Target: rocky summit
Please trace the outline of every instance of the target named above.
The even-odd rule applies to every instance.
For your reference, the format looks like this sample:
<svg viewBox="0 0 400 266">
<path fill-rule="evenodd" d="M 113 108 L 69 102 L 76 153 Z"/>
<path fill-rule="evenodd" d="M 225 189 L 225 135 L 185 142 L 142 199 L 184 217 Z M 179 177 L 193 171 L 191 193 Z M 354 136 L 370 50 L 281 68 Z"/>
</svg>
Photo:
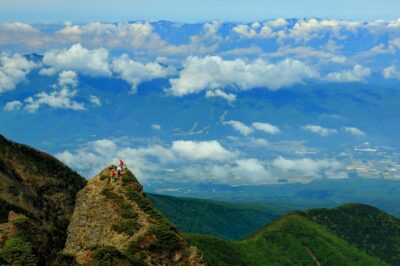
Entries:
<svg viewBox="0 0 400 266">
<path fill-rule="evenodd" d="M 175 228 L 154 208 L 144 193 L 141 186 L 132 172 L 125 167 L 120 177 L 111 177 L 110 173 L 115 166 L 111 165 L 90 180 L 77 196 L 75 209 L 67 233 L 67 239 L 63 255 L 74 257 L 77 264 L 84 265 L 204 265 L 202 256 L 196 247 L 192 247 L 186 244 Z"/>
</svg>

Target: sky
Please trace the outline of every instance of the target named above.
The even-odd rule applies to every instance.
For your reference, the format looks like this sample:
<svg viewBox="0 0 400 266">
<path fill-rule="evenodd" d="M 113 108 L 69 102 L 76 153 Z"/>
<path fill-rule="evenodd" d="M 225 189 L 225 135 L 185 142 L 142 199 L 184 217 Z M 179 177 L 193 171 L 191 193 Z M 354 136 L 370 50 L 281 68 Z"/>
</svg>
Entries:
<svg viewBox="0 0 400 266">
<path fill-rule="evenodd" d="M 136 20 L 166 20 L 182 22 L 193 22 L 219 19 L 231 21 L 251 21 L 281 17 L 288 18 L 314 17 L 336 19 L 367 20 L 383 19 L 387 20 L 396 18 L 400 9 L 400 1 L 396 0 L 375 1 L 371 0 L 333 0 L 329 1 L 311 0 L 304 1 L 290 0 L 269 1 L 253 0 L 244 1 L 230 0 L 204 0 L 200 1 L 194 0 L 181 1 L 175 0 L 166 1 L 162 0 L 95 0 L 71 0 L 67 1 L 53 0 L 42 0 L 38 1 L 24 0 L 0 0 L 0 22 L 11 22 L 15 21 L 30 22 L 56 22 L 71 21 L 75 22 L 104 21 L 110 22 Z"/>
</svg>

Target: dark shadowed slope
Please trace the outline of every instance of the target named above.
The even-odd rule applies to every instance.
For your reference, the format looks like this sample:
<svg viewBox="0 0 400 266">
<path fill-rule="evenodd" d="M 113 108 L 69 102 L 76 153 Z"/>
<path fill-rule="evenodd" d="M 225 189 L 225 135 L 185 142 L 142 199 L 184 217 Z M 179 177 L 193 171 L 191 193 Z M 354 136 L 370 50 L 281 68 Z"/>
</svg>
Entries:
<svg viewBox="0 0 400 266">
<path fill-rule="evenodd" d="M 19 258 L 9 258 L 15 249 L 28 250 L 32 249 L 32 255 L 38 262 L 43 263 L 53 260 L 57 250 L 62 249 L 66 238 L 66 229 L 69 223 L 74 207 L 76 193 L 87 183 L 84 179 L 55 158 L 45 153 L 36 150 L 25 145 L 14 143 L 0 135 L 0 256 L 7 260 L 14 260 Z"/>
</svg>

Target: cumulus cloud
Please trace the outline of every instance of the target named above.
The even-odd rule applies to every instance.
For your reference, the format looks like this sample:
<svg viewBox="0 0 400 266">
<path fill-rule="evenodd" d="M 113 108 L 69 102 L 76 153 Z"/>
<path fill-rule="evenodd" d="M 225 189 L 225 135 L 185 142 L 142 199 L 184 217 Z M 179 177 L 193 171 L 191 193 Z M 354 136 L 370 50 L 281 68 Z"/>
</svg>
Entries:
<svg viewBox="0 0 400 266">
<path fill-rule="evenodd" d="M 280 133 L 280 129 L 278 127 L 268 123 L 254 122 L 252 125 L 253 128 L 260 131 L 271 134 L 276 134 Z"/>
<path fill-rule="evenodd" d="M 76 96 L 77 92 L 76 90 L 68 90 L 67 88 L 63 88 L 60 90 L 53 91 L 49 93 L 45 92 L 41 92 L 37 94 L 33 97 L 28 97 L 25 101 L 26 104 L 24 108 L 30 112 L 36 112 L 41 106 L 46 105 L 52 108 L 59 109 L 59 108 L 64 109 L 81 110 L 85 110 L 84 104 L 77 102 L 71 99 Z"/>
<path fill-rule="evenodd" d="M 355 136 L 362 136 L 366 134 L 361 130 L 355 127 L 344 127 L 343 130 L 347 133 L 351 134 Z"/>
<path fill-rule="evenodd" d="M 166 168 L 170 169 L 171 167 L 186 174 L 195 181 L 201 179 L 198 172 L 193 169 L 199 169 L 207 165 L 211 167 L 219 163 L 223 165 L 228 163 L 227 160 L 235 160 L 235 154 L 225 149 L 216 141 L 175 141 L 168 147 L 156 144 L 132 148 L 117 139 L 113 140 L 109 139 L 101 139 L 89 142 L 80 146 L 74 150 L 67 150 L 56 154 L 56 157 L 68 165 L 89 177 L 97 173 L 103 168 L 112 162 L 116 163 L 119 159 L 123 159 L 126 164 L 134 171 L 141 181 L 150 178 L 166 178 L 159 175 L 162 170 Z M 260 166 L 255 170 L 260 171 Z M 255 161 L 252 165 L 256 165 Z"/>
<path fill-rule="evenodd" d="M 166 42 L 160 38 L 160 36 L 154 32 L 154 27 L 147 22 L 123 23 L 111 23 L 91 22 L 91 23 L 80 25 L 70 23 L 66 23 L 65 27 L 59 31 L 57 37 L 70 42 L 79 42 L 89 46 L 103 46 L 109 48 L 121 48 L 130 49 L 134 51 L 139 50 L 156 51 L 168 46 Z"/>
<path fill-rule="evenodd" d="M 32 69 L 36 67 L 35 63 L 27 60 L 26 58 L 18 54 L 11 55 L 7 53 L 0 53 L 0 93 L 6 91 L 15 89 L 16 85 L 21 82 L 24 81 L 27 75 Z"/>
<path fill-rule="evenodd" d="M 14 101 L 7 102 L 5 106 L 4 105 L 4 110 L 7 111 L 19 110 L 22 106 L 22 103 L 19 101 L 16 100 Z"/>
<path fill-rule="evenodd" d="M 45 92 L 43 91 L 25 99 L 24 102 L 25 104 L 24 109 L 30 112 L 35 112 L 43 106 L 47 106 L 51 108 L 60 109 L 85 110 L 84 104 L 78 102 L 73 99 L 77 94 L 77 90 L 72 89 L 78 85 L 77 74 L 73 71 L 62 71 L 59 75 L 58 80 L 58 84 L 52 85 L 53 91 L 49 92 Z"/>
<path fill-rule="evenodd" d="M 345 38 L 343 32 L 350 33 L 356 33 L 358 29 L 362 27 L 362 23 L 353 21 L 339 20 L 321 20 L 312 18 L 310 19 L 302 19 L 296 22 L 294 26 L 284 34 L 281 38 L 285 39 L 289 38 L 299 42 L 308 42 L 314 39 L 320 39 L 327 36 L 330 38 L 341 39 Z"/>
<path fill-rule="evenodd" d="M 59 86 L 63 87 L 68 86 L 76 87 L 78 83 L 78 76 L 76 72 L 68 70 L 69 71 L 63 71 L 59 74 L 58 81 Z"/>
<path fill-rule="evenodd" d="M 257 38 L 258 39 L 268 39 L 277 37 L 284 32 L 287 28 L 288 22 L 284 19 L 280 18 L 278 19 L 264 22 L 264 23 L 255 22 L 250 24 L 240 24 L 232 28 L 232 31 L 237 34 L 242 38 L 249 39 Z"/>
<path fill-rule="evenodd" d="M 234 157 L 234 153 L 227 150 L 216 140 L 208 141 L 188 141 L 181 140 L 177 141 L 173 141 L 171 149 L 179 155 L 187 159 L 192 160 L 214 160 L 218 161 L 230 159 Z"/>
<path fill-rule="evenodd" d="M 125 54 L 113 60 L 112 64 L 112 68 L 115 73 L 122 79 L 129 83 L 132 87 L 132 91 L 136 93 L 137 87 L 140 83 L 145 81 L 149 81 L 156 78 L 162 78 L 170 75 L 174 73 L 175 69 L 172 67 L 165 67 L 157 63 L 150 62 L 145 64 L 137 61 L 132 60 Z"/>
<path fill-rule="evenodd" d="M 206 96 L 207 98 L 214 97 L 219 97 L 223 98 L 229 102 L 234 102 L 236 99 L 236 95 L 235 95 L 231 93 L 227 93 L 221 90 L 217 89 L 218 90 L 211 90 L 206 92 Z"/>
<path fill-rule="evenodd" d="M 310 124 L 309 125 L 303 126 L 302 129 L 310 132 L 318 134 L 322 136 L 326 136 L 338 133 L 336 129 L 326 128 L 322 127 L 318 125 L 314 125 Z"/>
<path fill-rule="evenodd" d="M 155 169 L 159 170 L 161 166 L 167 162 L 171 162 L 175 160 L 175 155 L 168 149 L 159 145 L 153 145 L 146 147 L 133 148 L 119 145 L 118 141 L 106 139 L 102 139 L 90 142 L 89 142 L 72 151 L 67 150 L 56 154 L 56 157 L 71 167 L 84 174 L 85 176 L 90 177 L 98 173 L 102 169 L 111 163 L 117 163 L 121 158 L 130 167 L 141 180 L 145 179 L 152 170 Z"/>
<path fill-rule="evenodd" d="M 11 23 L 0 23 L 0 45 L 22 48 L 25 50 L 24 47 L 25 46 L 29 47 L 29 49 L 41 47 L 46 39 L 40 31 L 40 30 L 29 24 L 21 22 L 13 22 Z"/>
<path fill-rule="evenodd" d="M 328 81 L 333 82 L 362 82 L 366 80 L 371 74 L 371 70 L 367 67 L 363 67 L 363 66 L 357 64 L 351 69 L 338 72 L 334 72 L 328 73 L 325 79 Z"/>
<path fill-rule="evenodd" d="M 203 58 L 195 57 L 190 57 L 185 60 L 183 69 L 180 73 L 178 78 L 170 79 L 171 88 L 168 91 L 175 96 L 183 96 L 188 94 L 197 93 L 203 90 L 216 89 L 222 89 L 226 87 L 232 87 L 241 90 L 248 90 L 254 88 L 261 87 L 274 90 L 289 87 L 295 84 L 302 83 L 304 80 L 318 76 L 317 72 L 308 66 L 298 60 L 286 59 L 275 64 L 259 59 L 251 62 L 247 62 L 241 59 L 231 60 L 225 60 L 218 56 L 207 56 Z"/>
<path fill-rule="evenodd" d="M 239 121 L 231 120 L 230 121 L 224 122 L 222 123 L 225 125 L 229 125 L 231 126 L 237 131 L 241 134 L 245 136 L 246 136 L 253 132 L 253 129 L 250 127 L 249 127 L 243 123 Z"/>
<path fill-rule="evenodd" d="M 382 72 L 385 79 L 400 79 L 400 71 L 396 66 L 392 65 L 384 69 L 383 72 Z"/>
<path fill-rule="evenodd" d="M 43 75 L 53 75 L 64 70 L 71 70 L 81 74 L 93 77 L 112 76 L 108 60 L 108 51 L 103 48 L 93 49 L 91 50 L 84 48 L 80 43 L 72 45 L 69 49 L 51 50 L 45 53 L 43 59 L 43 63 L 48 67 L 43 69 L 39 72 Z"/>
<path fill-rule="evenodd" d="M 272 163 L 273 166 L 280 170 L 284 172 L 294 171 L 308 176 L 315 177 L 323 177 L 326 173 L 329 169 L 330 172 L 340 169 L 342 165 L 339 162 L 330 160 L 314 160 L 309 158 L 295 159 L 289 159 L 282 157 L 277 157 Z"/>
</svg>

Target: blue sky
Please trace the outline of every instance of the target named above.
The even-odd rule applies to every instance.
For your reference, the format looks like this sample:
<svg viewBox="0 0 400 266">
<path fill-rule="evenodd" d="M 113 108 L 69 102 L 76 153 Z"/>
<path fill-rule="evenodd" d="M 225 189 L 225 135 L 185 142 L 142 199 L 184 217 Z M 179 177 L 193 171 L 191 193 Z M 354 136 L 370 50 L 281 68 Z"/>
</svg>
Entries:
<svg viewBox="0 0 400 266">
<path fill-rule="evenodd" d="M 384 19 L 393 19 L 397 17 L 400 9 L 400 1 L 396 0 L 376 1 L 368 0 L 333 0 L 329 1 L 309 0 L 305 1 L 289 0 L 272 1 L 250 0 L 246 1 L 206 0 L 201 1 L 191 0 L 184 1 L 172 0 L 168 1 L 162 0 L 143 1 L 125 0 L 112 1 L 108 0 L 85 1 L 79 0 L 62 1 L 58 0 L 42 0 L 38 1 L 24 0 L 0 0 L 0 22 L 18 21 L 31 22 L 61 22 L 66 20 L 75 22 L 100 21 L 124 21 L 140 19 L 149 20 L 168 20 L 186 22 L 191 22 L 218 19 L 240 21 L 250 21 L 280 17 L 287 18 L 312 17 L 361 20 Z"/>
</svg>

